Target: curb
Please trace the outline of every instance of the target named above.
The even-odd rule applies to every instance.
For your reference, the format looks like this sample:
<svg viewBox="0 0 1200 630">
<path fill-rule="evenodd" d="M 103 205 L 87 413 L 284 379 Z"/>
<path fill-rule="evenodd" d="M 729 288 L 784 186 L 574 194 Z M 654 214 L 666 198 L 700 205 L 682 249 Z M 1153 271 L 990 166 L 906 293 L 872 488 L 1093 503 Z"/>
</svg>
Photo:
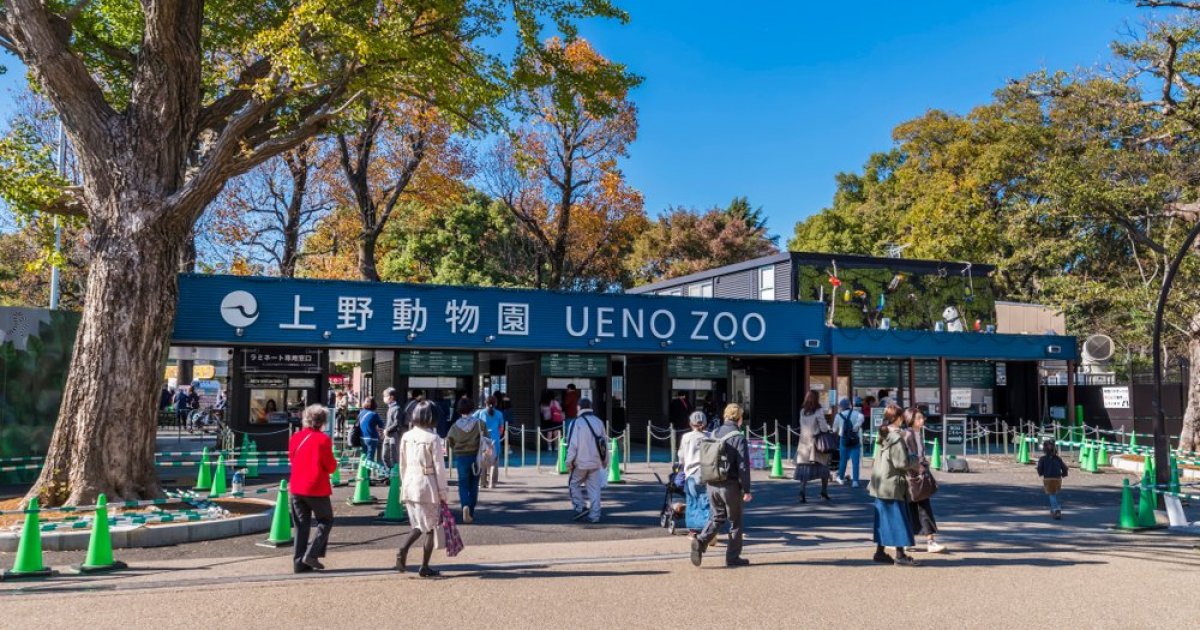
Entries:
<svg viewBox="0 0 1200 630">
<path fill-rule="evenodd" d="M 217 520 L 164 524 L 149 526 L 142 525 L 121 527 L 115 526 L 110 529 L 113 548 L 159 547 L 226 538 L 269 531 L 272 519 L 273 503 L 260 499 L 246 499 L 263 504 L 265 512 Z M 44 551 L 78 551 L 87 550 L 91 533 L 90 529 L 78 531 L 42 532 L 41 543 Z M 0 552 L 15 552 L 20 538 L 20 532 L 0 532 Z"/>
</svg>

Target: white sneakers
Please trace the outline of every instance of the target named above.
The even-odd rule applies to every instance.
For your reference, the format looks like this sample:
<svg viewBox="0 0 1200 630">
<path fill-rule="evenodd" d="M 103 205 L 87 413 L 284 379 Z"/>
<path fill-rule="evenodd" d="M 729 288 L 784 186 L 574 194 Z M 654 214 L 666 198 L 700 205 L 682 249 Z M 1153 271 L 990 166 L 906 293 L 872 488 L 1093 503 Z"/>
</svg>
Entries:
<svg viewBox="0 0 1200 630">
<path fill-rule="evenodd" d="M 945 551 L 946 547 L 943 545 L 935 541 L 929 541 L 926 551 L 929 553 L 941 553 Z"/>
<path fill-rule="evenodd" d="M 468 524 L 473 522 L 473 516 L 469 507 L 465 506 L 463 508 L 463 515 L 462 519 L 464 523 L 468 523 Z"/>
</svg>

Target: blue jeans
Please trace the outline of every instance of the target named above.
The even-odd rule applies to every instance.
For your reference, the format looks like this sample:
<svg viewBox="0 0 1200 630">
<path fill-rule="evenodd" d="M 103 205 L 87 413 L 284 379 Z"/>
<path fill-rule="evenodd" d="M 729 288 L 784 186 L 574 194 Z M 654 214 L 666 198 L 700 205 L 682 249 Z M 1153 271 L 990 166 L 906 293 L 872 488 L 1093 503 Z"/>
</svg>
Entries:
<svg viewBox="0 0 1200 630">
<path fill-rule="evenodd" d="M 376 462 L 379 449 L 379 440 L 374 438 L 362 437 L 363 447 L 363 454 L 367 459 L 369 461 Z"/>
<path fill-rule="evenodd" d="M 839 455 L 838 476 L 844 480 L 848 464 L 852 459 L 853 463 L 852 472 L 853 476 L 853 480 L 856 484 L 859 480 L 861 453 L 861 443 L 859 446 L 849 447 L 842 445 L 839 446 Z"/>
<path fill-rule="evenodd" d="M 1048 495 L 1051 511 L 1056 512 L 1061 510 L 1060 505 L 1058 499 L 1057 494 L 1050 494 Z"/>
<path fill-rule="evenodd" d="M 461 506 L 470 508 L 472 514 L 474 514 L 478 497 L 480 478 L 475 469 L 476 454 L 456 455 L 454 459 L 458 477 L 458 490 Z"/>
</svg>

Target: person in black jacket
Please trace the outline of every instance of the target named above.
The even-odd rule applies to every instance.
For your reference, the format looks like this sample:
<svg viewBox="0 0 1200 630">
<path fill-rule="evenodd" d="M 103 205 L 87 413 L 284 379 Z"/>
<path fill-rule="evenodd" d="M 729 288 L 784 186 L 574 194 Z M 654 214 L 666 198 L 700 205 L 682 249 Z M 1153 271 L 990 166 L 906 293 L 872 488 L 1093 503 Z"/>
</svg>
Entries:
<svg viewBox="0 0 1200 630">
<path fill-rule="evenodd" d="M 714 438 L 720 439 L 728 437 L 723 446 L 729 466 L 727 477 L 724 481 L 708 481 L 707 488 L 711 509 L 710 521 L 691 543 L 691 563 L 700 567 L 703 554 L 727 521 L 729 525 L 729 540 L 726 550 L 726 567 L 746 566 L 750 562 L 741 556 L 743 544 L 744 516 L 744 504 L 752 500 L 751 490 L 750 461 L 747 441 L 740 431 L 743 420 L 743 412 L 738 404 L 728 404 L 723 413 L 724 421 L 714 434 Z"/>
<path fill-rule="evenodd" d="M 1049 499 L 1052 518 L 1057 520 L 1061 519 L 1061 510 L 1057 495 L 1061 489 L 1062 481 L 1068 475 L 1068 467 L 1058 454 L 1055 440 L 1049 439 L 1043 443 L 1043 456 L 1039 458 L 1037 465 L 1037 473 L 1043 480 L 1044 489 Z"/>
</svg>

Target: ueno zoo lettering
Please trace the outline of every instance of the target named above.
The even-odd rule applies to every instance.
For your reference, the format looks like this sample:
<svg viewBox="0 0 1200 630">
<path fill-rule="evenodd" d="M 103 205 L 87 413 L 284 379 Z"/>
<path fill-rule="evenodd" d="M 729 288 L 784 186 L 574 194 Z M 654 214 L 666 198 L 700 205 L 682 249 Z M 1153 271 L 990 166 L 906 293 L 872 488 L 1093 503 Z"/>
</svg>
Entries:
<svg viewBox="0 0 1200 630">
<path fill-rule="evenodd" d="M 573 337 L 618 338 L 643 339 L 648 335 L 659 340 L 670 340 L 678 330 L 688 335 L 689 339 L 700 341 L 714 339 L 724 342 L 740 340 L 755 342 L 764 339 L 767 329 L 764 317 L 757 313 L 749 313 L 739 317 L 734 313 L 723 311 L 715 313 L 695 309 L 682 321 L 678 321 L 674 313 L 665 309 L 638 309 L 609 307 L 580 307 L 565 306 L 566 331 Z"/>
</svg>

